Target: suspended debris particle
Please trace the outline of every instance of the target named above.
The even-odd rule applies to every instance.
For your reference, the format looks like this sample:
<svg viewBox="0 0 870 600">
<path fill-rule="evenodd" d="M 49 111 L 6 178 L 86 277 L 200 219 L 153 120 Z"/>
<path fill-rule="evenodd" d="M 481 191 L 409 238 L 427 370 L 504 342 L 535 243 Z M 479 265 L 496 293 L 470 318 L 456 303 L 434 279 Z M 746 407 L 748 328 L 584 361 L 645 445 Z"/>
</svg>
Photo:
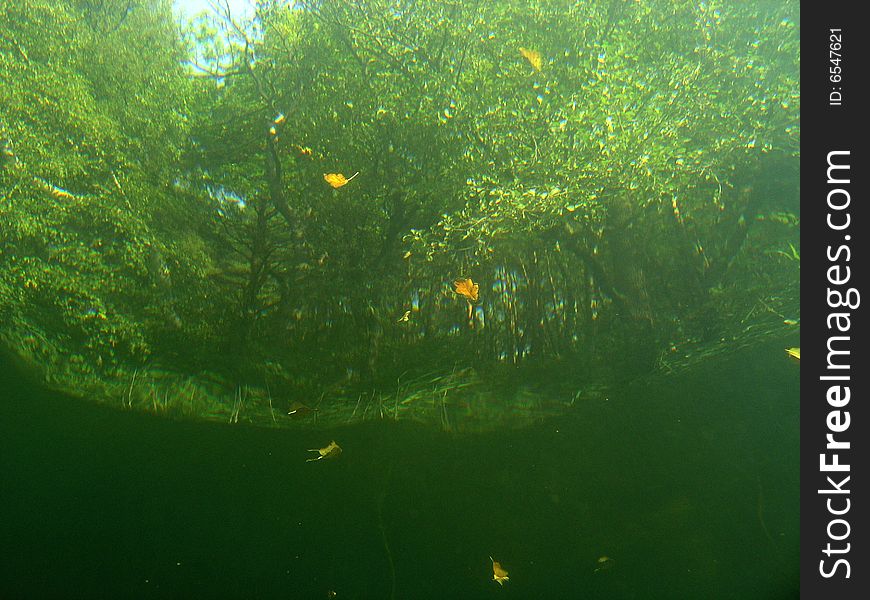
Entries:
<svg viewBox="0 0 870 600">
<path fill-rule="evenodd" d="M 495 561 L 490 555 L 490 559 L 492 563 L 493 573 L 493 580 L 502 585 L 504 582 L 509 580 L 508 571 L 505 570 L 498 561 Z"/>
<path fill-rule="evenodd" d="M 597 566 L 594 571 L 595 572 L 603 571 L 611 569 L 615 564 L 615 560 L 607 556 L 601 556 L 597 561 Z"/>
<path fill-rule="evenodd" d="M 519 51 L 522 56 L 528 60 L 528 61 L 535 70 L 539 72 L 542 70 L 542 55 L 537 51 L 524 48 L 520 46 Z"/>
<path fill-rule="evenodd" d="M 286 118 L 284 114 L 283 113 L 279 113 L 275 118 L 273 121 L 275 125 L 279 125 L 285 122 Z"/>
<path fill-rule="evenodd" d="M 297 145 L 294 146 L 300 156 L 312 156 L 313 152 L 312 148 L 305 146 Z"/>
<path fill-rule="evenodd" d="M 410 319 L 411 312 L 412 311 L 408 310 L 404 312 L 404 314 L 396 321 L 400 323 L 403 322 L 408 322 Z"/>
<path fill-rule="evenodd" d="M 306 462 L 317 461 L 326 458 L 336 458 L 341 454 L 342 450 L 338 444 L 333 440 L 326 447 L 318 449 L 309 449 L 308 452 L 316 452 L 320 454 L 316 457 L 307 459 Z"/>
<path fill-rule="evenodd" d="M 798 360 L 799 362 L 800 358 L 800 348 L 798 347 L 793 347 L 791 348 L 786 348 L 785 350 L 788 355 Z"/>
<path fill-rule="evenodd" d="M 293 418 L 299 418 L 304 417 L 312 413 L 318 409 L 316 409 L 311 407 L 300 402 L 293 402 L 289 408 L 287 414 Z"/>
<path fill-rule="evenodd" d="M 357 176 L 360 172 L 357 172 L 349 178 L 345 178 L 344 174 L 338 173 L 334 173 L 324 174 L 324 178 L 330 186 L 336 189 L 342 187 L 348 183 Z"/>
<path fill-rule="evenodd" d="M 794 326 L 799 324 L 799 321 L 795 319 L 786 319 L 782 322 L 786 325 Z"/>
<path fill-rule="evenodd" d="M 412 256 L 412 252 L 410 251 L 408 251 L 404 253 L 402 257 L 404 259 L 408 259 Z"/>
</svg>

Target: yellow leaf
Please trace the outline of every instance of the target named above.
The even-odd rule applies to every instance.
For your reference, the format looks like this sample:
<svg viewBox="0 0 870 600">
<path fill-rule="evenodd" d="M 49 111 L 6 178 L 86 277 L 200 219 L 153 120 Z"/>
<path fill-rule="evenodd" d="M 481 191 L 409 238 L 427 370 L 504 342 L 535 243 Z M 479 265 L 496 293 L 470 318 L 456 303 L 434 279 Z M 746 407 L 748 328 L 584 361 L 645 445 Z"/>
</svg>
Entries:
<svg viewBox="0 0 870 600">
<path fill-rule="evenodd" d="M 316 457 L 307 459 L 306 462 L 314 461 L 326 458 L 335 458 L 341 454 L 342 450 L 338 444 L 333 439 L 326 447 L 318 449 L 309 449 L 308 452 L 316 452 L 320 455 Z"/>
<path fill-rule="evenodd" d="M 458 279 L 454 281 L 455 293 L 461 295 L 471 302 L 476 302 L 479 297 L 479 285 L 473 282 L 469 277 L 465 279 Z"/>
<path fill-rule="evenodd" d="M 359 171 L 349 178 L 345 178 L 344 174 L 336 173 L 324 174 L 324 178 L 329 185 L 336 189 L 341 187 L 345 185 L 355 177 L 359 174 Z"/>
<path fill-rule="evenodd" d="M 542 67 L 542 55 L 537 51 L 524 48 L 520 46 L 519 51 L 523 57 L 527 59 L 533 68 L 537 71 L 541 71 Z"/>
<path fill-rule="evenodd" d="M 794 347 L 790 348 L 786 348 L 785 350 L 788 355 L 798 360 L 800 360 L 800 348 L 798 347 Z"/>
<path fill-rule="evenodd" d="M 496 561 L 490 556 L 492 562 L 493 572 L 493 580 L 499 583 L 499 585 L 503 585 L 503 582 L 509 580 L 508 571 L 505 570 L 498 561 Z"/>
</svg>

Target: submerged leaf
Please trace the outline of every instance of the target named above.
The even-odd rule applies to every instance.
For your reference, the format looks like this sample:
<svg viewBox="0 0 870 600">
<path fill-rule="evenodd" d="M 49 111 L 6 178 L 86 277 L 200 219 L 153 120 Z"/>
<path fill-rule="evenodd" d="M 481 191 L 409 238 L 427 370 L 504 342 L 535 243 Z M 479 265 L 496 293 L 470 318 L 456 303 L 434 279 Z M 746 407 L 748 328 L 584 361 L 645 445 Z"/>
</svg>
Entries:
<svg viewBox="0 0 870 600">
<path fill-rule="evenodd" d="M 498 561 L 495 561 L 490 555 L 490 560 L 492 561 L 493 575 L 493 580 L 503 586 L 504 581 L 509 581 L 508 571 L 505 570 Z"/>
<path fill-rule="evenodd" d="M 298 418 L 306 416 L 312 413 L 318 409 L 313 408 L 300 402 L 293 402 L 290 406 L 287 414 L 293 418 Z"/>
<path fill-rule="evenodd" d="M 597 566 L 594 571 L 596 573 L 600 571 L 604 571 L 612 568 L 615 563 L 614 559 L 607 556 L 601 556 L 597 561 Z"/>
<path fill-rule="evenodd" d="M 341 454 L 342 450 L 338 444 L 333 439 L 326 447 L 318 449 L 309 449 L 308 452 L 315 452 L 319 453 L 319 456 L 307 459 L 306 462 L 316 461 L 325 458 L 336 458 Z"/>
</svg>

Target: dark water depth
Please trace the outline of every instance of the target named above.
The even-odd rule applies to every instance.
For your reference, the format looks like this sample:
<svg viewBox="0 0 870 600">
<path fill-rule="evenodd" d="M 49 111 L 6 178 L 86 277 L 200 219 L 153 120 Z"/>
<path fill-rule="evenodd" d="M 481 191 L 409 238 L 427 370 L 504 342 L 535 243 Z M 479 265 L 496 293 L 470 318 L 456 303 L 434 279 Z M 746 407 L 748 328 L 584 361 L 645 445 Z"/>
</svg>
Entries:
<svg viewBox="0 0 870 600">
<path fill-rule="evenodd" d="M 86 404 L 35 389 L 5 364 L 0 372 L 3 414 L 0 424 L 0 598 L 327 598 L 331 590 L 338 598 L 797 598 L 798 574 L 798 365 L 785 357 L 780 341 L 713 362 L 690 373 L 634 385 L 604 401 L 579 406 L 573 415 L 521 431 L 472 436 L 441 434 L 409 424 L 386 422 L 324 432 L 273 431 L 226 425 L 167 421 Z M 337 460 L 306 463 L 306 449 L 324 446 L 333 438 L 345 449 Z M 491 555 L 509 571 L 510 579 L 502 588 L 492 580 Z"/>
</svg>

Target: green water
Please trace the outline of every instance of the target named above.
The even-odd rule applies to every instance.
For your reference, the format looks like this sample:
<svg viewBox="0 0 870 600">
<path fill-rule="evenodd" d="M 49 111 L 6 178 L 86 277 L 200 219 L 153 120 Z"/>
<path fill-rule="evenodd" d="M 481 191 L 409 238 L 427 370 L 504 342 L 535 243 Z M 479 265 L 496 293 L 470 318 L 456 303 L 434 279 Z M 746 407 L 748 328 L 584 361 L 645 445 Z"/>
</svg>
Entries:
<svg viewBox="0 0 870 600">
<path fill-rule="evenodd" d="M 326 598 L 330 589 L 343 598 L 797 598 L 798 572 L 798 365 L 784 357 L 779 342 L 729 357 L 682 375 L 630 387 L 604 401 L 578 406 L 573 413 L 514 433 L 455 436 L 401 423 L 368 424 L 313 433 L 173 422 L 81 404 L 26 388 L 13 378 L 5 381 L 4 418 L 0 424 L 0 474 L 2 478 L 0 596 L 7 598 L 189 597 Z M 322 446 L 334 438 L 345 452 L 333 461 L 306 463 L 306 449 Z M 501 589 L 491 578 L 490 555 L 508 570 L 511 578 Z M 611 568 L 594 572 L 601 555 L 614 559 Z"/>
</svg>

